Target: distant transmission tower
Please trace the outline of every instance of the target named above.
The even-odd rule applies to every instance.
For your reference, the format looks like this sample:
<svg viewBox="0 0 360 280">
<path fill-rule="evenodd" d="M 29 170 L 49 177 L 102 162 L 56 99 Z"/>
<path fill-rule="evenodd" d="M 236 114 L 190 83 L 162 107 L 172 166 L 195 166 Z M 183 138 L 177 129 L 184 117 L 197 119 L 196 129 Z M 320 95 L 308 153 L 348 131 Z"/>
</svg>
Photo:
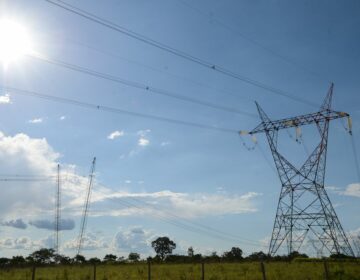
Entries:
<svg viewBox="0 0 360 280">
<path fill-rule="evenodd" d="M 323 256 L 323 251 L 324 247 L 323 243 L 319 240 L 314 239 L 310 238 L 309 237 L 309 242 L 312 246 L 315 251 L 317 259 L 318 258 L 324 257 Z"/>
<path fill-rule="evenodd" d="M 302 244 L 307 235 L 312 235 L 317 239 L 321 241 L 330 254 L 340 253 L 354 257 L 354 253 L 327 194 L 324 185 L 329 124 L 331 120 L 347 117 L 350 121 L 349 114 L 342 112 L 332 111 L 331 104 L 333 92 L 333 84 L 332 84 L 323 104 L 318 112 L 274 121 L 269 118 L 256 102 L 258 112 L 262 121 L 256 128 L 252 130 L 249 134 L 265 133 L 269 144 L 282 186 L 269 249 L 269 254 L 275 255 L 279 248 L 286 245 L 288 254 L 299 250 Z M 297 128 L 301 126 L 315 124 L 320 135 L 320 142 L 309 156 L 303 165 L 299 169 L 295 167 L 278 151 L 277 144 L 279 130 L 293 127 Z"/>
<path fill-rule="evenodd" d="M 83 236 L 85 231 L 87 221 L 87 217 L 89 209 L 89 206 L 92 188 L 94 176 L 96 160 L 96 157 L 94 157 L 91 167 L 88 182 L 86 197 L 83 209 L 82 220 L 81 219 L 80 231 L 78 241 L 77 255 L 80 255 L 82 247 L 83 240 Z"/>
<path fill-rule="evenodd" d="M 60 166 L 58 163 L 57 168 L 57 179 L 56 190 L 55 209 L 55 242 L 54 249 L 57 254 L 59 254 L 59 233 L 60 229 L 61 213 L 61 189 L 60 170 Z"/>
</svg>

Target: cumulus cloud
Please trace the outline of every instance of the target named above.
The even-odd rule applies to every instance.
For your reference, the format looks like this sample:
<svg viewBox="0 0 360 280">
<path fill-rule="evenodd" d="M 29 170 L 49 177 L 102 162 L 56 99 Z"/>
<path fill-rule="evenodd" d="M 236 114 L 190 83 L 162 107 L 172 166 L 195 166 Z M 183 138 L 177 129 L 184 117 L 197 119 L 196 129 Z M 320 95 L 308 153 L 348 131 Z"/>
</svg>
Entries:
<svg viewBox="0 0 360 280">
<path fill-rule="evenodd" d="M 29 237 L 21 237 L 17 238 L 7 237 L 9 238 L 0 239 L 0 248 L 5 249 L 29 249 L 33 248 L 33 243 Z"/>
<path fill-rule="evenodd" d="M 145 129 L 147 130 L 139 130 L 136 134 L 140 136 L 138 140 L 138 145 L 142 147 L 148 146 L 150 143 L 150 141 L 147 137 L 147 135 L 152 131 L 149 129 Z"/>
<path fill-rule="evenodd" d="M 4 226 L 12 227 L 20 229 L 25 229 L 27 228 L 27 224 L 21 219 L 17 219 L 15 220 L 11 220 L 2 222 L 1 225 Z"/>
<path fill-rule="evenodd" d="M 0 169 L 5 174 L 13 174 L 20 171 L 23 174 L 39 176 L 47 176 L 55 173 L 56 167 L 56 162 L 59 158 L 59 154 L 55 152 L 45 139 L 35 139 L 21 133 L 14 136 L 6 136 L 0 132 Z M 7 187 L 2 187 L 2 194 L 0 197 L 0 218 L 4 218 L 19 215 L 23 217 L 32 214 L 37 210 L 47 211 L 53 208 L 54 186 L 52 182 L 9 182 Z"/>
<path fill-rule="evenodd" d="M 108 135 L 107 137 L 109 140 L 113 140 L 119 137 L 124 136 L 124 131 L 120 130 L 122 131 L 120 131 L 117 130 L 113 132 Z"/>
<path fill-rule="evenodd" d="M 29 237 L 25 236 L 16 238 L 11 237 L 3 238 L 5 239 L 0 239 L 0 248 L 3 249 L 14 249 L 21 250 L 19 249 L 30 250 L 36 250 L 42 248 L 52 248 L 54 245 L 54 236 L 53 234 L 46 237 L 42 238 L 38 240 L 33 240 Z"/>
<path fill-rule="evenodd" d="M 112 247 L 121 252 L 129 252 L 148 253 L 151 249 L 151 241 L 158 237 L 151 231 L 143 229 L 142 227 L 137 226 L 126 230 L 120 230 L 115 236 L 112 243 Z"/>
<path fill-rule="evenodd" d="M 90 233 L 85 234 L 82 240 L 82 249 L 85 250 L 95 250 L 107 248 L 109 247 L 109 245 L 105 238 L 101 236 L 98 234 L 92 232 L 88 232 Z M 78 247 L 78 239 L 75 238 L 64 243 L 64 247 L 65 249 L 76 250 Z"/>
<path fill-rule="evenodd" d="M 44 220 L 34 220 L 29 222 L 29 224 L 37 228 L 41 229 L 54 230 L 55 226 L 55 222 L 50 220 L 42 219 Z M 59 230 L 63 231 L 66 230 L 72 230 L 75 228 L 75 224 L 74 220 L 70 219 L 61 219 L 59 225 Z"/>
<path fill-rule="evenodd" d="M 155 192 L 136 192 L 120 191 L 101 185 L 95 181 L 92 194 L 90 216 L 131 216 L 159 214 L 163 209 L 175 213 L 181 217 L 192 218 L 208 216 L 219 216 L 223 215 L 249 213 L 257 211 L 256 202 L 257 198 L 260 194 L 251 192 L 240 194 L 231 194 L 226 192 L 218 193 L 197 193 L 175 192 L 166 190 Z M 43 182 L 11 182 L 11 187 L 3 188 L 0 198 L 0 219 L 5 220 L 15 216 L 24 217 L 31 221 L 31 225 L 40 228 L 54 230 L 53 220 L 47 218 L 53 215 L 55 180 Z M 0 133 L 0 169 L 5 174 L 13 174 L 19 170 L 24 174 L 40 176 L 47 176 L 55 174 L 60 155 L 55 152 L 45 139 L 31 138 L 24 134 L 18 134 L 14 136 L 6 136 Z M 63 164 L 62 169 L 62 196 L 63 214 L 67 215 L 80 216 L 85 198 L 88 178 L 75 175 L 75 166 Z M 74 222 L 70 220 L 62 221 L 63 230 L 70 230 L 74 228 Z M 132 202 L 135 206 L 119 208 L 119 204 L 124 200 Z"/>
<path fill-rule="evenodd" d="M 66 116 L 64 115 L 60 117 L 60 118 L 58 119 L 62 121 L 66 119 Z"/>
<path fill-rule="evenodd" d="M 356 183 L 348 185 L 343 193 L 345 195 L 349 196 L 360 197 L 360 183 Z"/>
<path fill-rule="evenodd" d="M 150 141 L 147 139 L 143 137 L 141 137 L 140 139 L 139 137 L 138 144 L 140 146 L 144 146 L 142 147 L 147 146 L 150 144 Z"/>
<path fill-rule="evenodd" d="M 35 118 L 33 119 L 28 121 L 29 123 L 34 124 L 42 123 L 43 121 L 43 119 L 41 118 Z"/>
<path fill-rule="evenodd" d="M 9 94 L 4 94 L 6 95 L 0 95 L 0 104 L 9 104 L 11 103 L 11 99 Z"/>
</svg>

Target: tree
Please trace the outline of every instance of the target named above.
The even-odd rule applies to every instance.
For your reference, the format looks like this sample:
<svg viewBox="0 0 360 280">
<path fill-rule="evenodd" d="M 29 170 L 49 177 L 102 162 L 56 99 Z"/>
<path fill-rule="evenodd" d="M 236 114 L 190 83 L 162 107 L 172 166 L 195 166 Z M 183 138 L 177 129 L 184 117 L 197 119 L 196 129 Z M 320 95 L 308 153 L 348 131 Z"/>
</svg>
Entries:
<svg viewBox="0 0 360 280">
<path fill-rule="evenodd" d="M 117 256 L 112 254 L 107 254 L 106 256 L 105 254 L 104 260 L 103 258 L 104 262 L 108 262 L 111 263 L 116 261 L 117 260 Z"/>
<path fill-rule="evenodd" d="M 29 259 L 32 259 L 34 263 L 43 264 L 47 264 L 51 263 L 54 257 L 54 249 L 51 249 L 43 248 L 37 251 L 36 251 L 29 255 Z"/>
<path fill-rule="evenodd" d="M 72 263 L 71 262 L 71 258 L 67 256 L 58 254 L 55 254 L 54 257 L 54 261 L 55 263 L 64 265 Z"/>
<path fill-rule="evenodd" d="M 0 260 L 0 267 L 3 266 L 8 265 L 10 263 L 10 259 L 8 258 L 1 257 Z"/>
<path fill-rule="evenodd" d="M 136 262 L 140 260 L 140 255 L 137 253 L 135 253 L 131 252 L 128 257 L 128 260 L 132 262 Z"/>
<path fill-rule="evenodd" d="M 265 254 L 265 253 L 261 251 L 259 252 L 255 252 L 251 254 L 247 257 L 250 260 L 255 261 L 264 260 L 270 257 L 268 256 L 270 255 Z"/>
<path fill-rule="evenodd" d="M 10 261 L 11 264 L 14 265 L 21 265 L 26 263 L 26 261 L 24 257 L 22 256 L 13 256 L 11 260 Z"/>
<path fill-rule="evenodd" d="M 167 237 L 160 237 L 153 241 L 152 241 L 151 245 L 154 249 L 156 253 L 161 259 L 162 260 L 164 260 L 167 255 L 171 254 L 174 249 L 176 248 L 176 244 L 171 240 Z"/>
<path fill-rule="evenodd" d="M 118 257 L 117 262 L 120 263 L 125 263 L 125 258 L 123 256 L 119 256 L 121 257 Z"/>
<path fill-rule="evenodd" d="M 288 256 L 288 258 L 292 260 L 296 258 L 307 258 L 309 257 L 305 254 L 302 254 L 297 251 L 295 251 L 291 252 Z"/>
<path fill-rule="evenodd" d="M 226 252 L 224 252 L 223 257 L 230 260 L 239 260 L 243 258 L 242 256 L 243 252 L 240 248 L 236 247 L 232 247 L 230 251 Z"/>
<path fill-rule="evenodd" d="M 188 253 L 188 257 L 193 258 L 194 254 L 194 250 L 193 247 L 189 247 L 187 253 Z"/>
<path fill-rule="evenodd" d="M 91 264 L 97 264 L 101 263 L 101 260 L 99 258 L 95 257 L 91 258 L 87 261 Z"/>
<path fill-rule="evenodd" d="M 82 264 L 86 262 L 86 258 L 83 256 L 78 254 L 78 256 L 77 254 L 74 258 L 74 262 L 77 263 Z"/>
</svg>

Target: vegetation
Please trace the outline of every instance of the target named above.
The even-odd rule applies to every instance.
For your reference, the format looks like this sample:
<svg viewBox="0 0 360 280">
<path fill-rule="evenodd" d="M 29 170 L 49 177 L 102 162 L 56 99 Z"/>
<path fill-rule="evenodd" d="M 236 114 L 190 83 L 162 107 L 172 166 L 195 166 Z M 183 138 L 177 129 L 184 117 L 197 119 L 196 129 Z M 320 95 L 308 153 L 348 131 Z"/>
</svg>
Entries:
<svg viewBox="0 0 360 280">
<path fill-rule="evenodd" d="M 262 252 L 255 252 L 244 258 L 242 249 L 234 247 L 219 256 L 215 251 L 207 256 L 195 253 L 193 248 L 189 247 L 186 255 L 172 255 L 172 251 L 176 248 L 176 244 L 167 237 L 159 237 L 151 243 L 157 256 L 141 260 L 140 255 L 134 252 L 130 253 L 127 258 L 117 256 L 113 254 L 106 254 L 102 261 L 97 257 L 88 259 L 81 255 L 77 255 L 72 258 L 62 255 L 56 254 L 53 249 L 41 249 L 34 252 L 25 258 L 21 256 L 15 256 L 11 258 L 0 258 L 0 279 L 20 280 L 32 279 L 34 266 L 36 269 L 36 280 L 89 280 L 94 279 L 94 272 L 98 280 L 113 280 L 148 279 L 148 271 L 151 270 L 151 279 L 163 280 L 172 279 L 184 280 L 189 279 L 202 279 L 203 268 L 206 280 L 220 280 L 243 279 L 251 280 L 263 279 L 262 268 L 265 268 L 267 279 L 285 280 L 290 279 L 298 280 L 309 279 L 334 279 L 351 280 L 360 279 L 360 260 L 341 255 L 333 255 L 325 259 L 310 259 L 307 255 L 294 252 L 287 256 L 278 256 L 272 257 Z"/>
<path fill-rule="evenodd" d="M 325 279 L 324 263 L 320 262 L 296 262 L 265 262 L 266 275 L 268 280 L 305 280 Z M 206 263 L 204 266 L 206 280 L 258 280 L 262 279 L 261 267 L 259 262 L 255 262 L 241 261 L 243 262 L 223 263 Z M 100 264 L 96 266 L 96 279 L 105 280 L 148 280 L 148 268 L 146 262 L 139 262 L 132 264 Z M 94 267 L 90 265 L 61 265 L 59 266 L 52 266 L 38 267 L 36 270 L 36 280 L 93 280 Z M 151 279 L 162 280 L 201 280 L 202 268 L 200 263 L 178 264 L 159 263 L 151 265 Z M 359 279 L 360 271 L 360 263 L 353 262 L 343 262 L 333 261 L 328 263 L 328 279 L 354 280 Z M 0 279 L 13 280 L 31 280 L 32 272 L 32 268 L 22 268 L 0 269 Z"/>
</svg>

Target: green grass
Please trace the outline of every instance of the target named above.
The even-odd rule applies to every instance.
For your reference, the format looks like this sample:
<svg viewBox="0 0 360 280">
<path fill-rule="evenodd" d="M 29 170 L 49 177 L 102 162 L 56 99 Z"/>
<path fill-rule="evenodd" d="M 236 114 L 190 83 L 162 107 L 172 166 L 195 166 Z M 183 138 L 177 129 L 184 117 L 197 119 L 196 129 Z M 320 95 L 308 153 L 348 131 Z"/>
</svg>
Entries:
<svg viewBox="0 0 360 280">
<path fill-rule="evenodd" d="M 323 262 L 271 262 L 265 264 L 267 280 L 321 280 L 325 279 L 325 271 Z M 257 262 L 244 262 L 242 263 L 219 263 L 205 264 L 205 280 L 262 280 L 261 265 Z M 148 269 L 147 264 L 139 263 L 140 264 L 112 265 L 98 265 L 96 269 L 96 280 L 148 280 Z M 201 280 L 201 264 L 153 264 L 151 267 L 151 275 L 153 280 Z M 42 267 L 36 269 L 36 280 L 93 280 L 93 266 L 60 266 L 58 267 Z M 334 280 L 360 280 L 360 263 L 350 262 L 328 262 L 329 279 Z M 20 268 L 18 269 L 4 269 L 0 270 L 0 280 L 31 280 L 32 268 Z"/>
</svg>

